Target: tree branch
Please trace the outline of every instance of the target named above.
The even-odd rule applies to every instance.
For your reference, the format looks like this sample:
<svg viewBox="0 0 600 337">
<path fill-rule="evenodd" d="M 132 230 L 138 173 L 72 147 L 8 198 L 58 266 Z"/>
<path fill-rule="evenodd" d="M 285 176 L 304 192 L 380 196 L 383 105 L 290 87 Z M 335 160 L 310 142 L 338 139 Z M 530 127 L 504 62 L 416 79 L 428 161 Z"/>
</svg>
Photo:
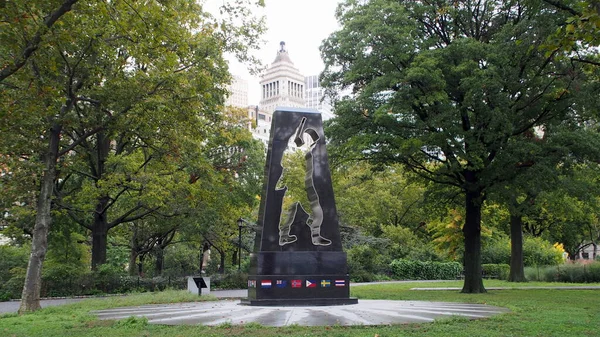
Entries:
<svg viewBox="0 0 600 337">
<path fill-rule="evenodd" d="M 13 63 L 6 66 L 0 71 L 0 82 L 13 74 L 23 67 L 27 61 L 38 48 L 42 40 L 42 36 L 46 34 L 49 29 L 55 24 L 58 19 L 71 10 L 72 5 L 78 2 L 78 0 L 65 0 L 61 6 L 44 19 L 43 26 L 38 29 L 31 40 L 29 41 L 20 54 Z"/>
<path fill-rule="evenodd" d="M 544 2 L 553 6 L 561 10 L 566 11 L 575 16 L 580 16 L 583 14 L 570 7 L 557 0 L 543 0 Z"/>
<path fill-rule="evenodd" d="M 66 148 L 58 153 L 59 157 L 63 155 L 64 155 L 72 150 L 78 145 L 89 137 L 103 130 L 105 128 L 103 127 L 97 127 L 85 133 L 72 143 Z"/>
<path fill-rule="evenodd" d="M 108 228 L 110 229 L 120 224 L 121 223 L 134 221 L 142 218 L 149 214 L 150 214 L 154 212 L 160 208 L 161 207 L 157 207 L 149 209 L 148 209 L 144 212 L 141 213 L 134 216 L 128 217 L 132 214 L 139 209 L 144 208 L 143 206 L 139 205 L 138 205 L 122 215 L 118 218 L 108 224 Z"/>
</svg>

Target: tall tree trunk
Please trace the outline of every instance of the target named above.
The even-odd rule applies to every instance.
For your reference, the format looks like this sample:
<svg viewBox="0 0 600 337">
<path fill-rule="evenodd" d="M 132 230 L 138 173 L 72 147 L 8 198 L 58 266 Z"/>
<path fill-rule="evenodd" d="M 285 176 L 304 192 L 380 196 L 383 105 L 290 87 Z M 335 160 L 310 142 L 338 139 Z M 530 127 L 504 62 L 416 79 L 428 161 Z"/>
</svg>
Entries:
<svg viewBox="0 0 600 337">
<path fill-rule="evenodd" d="M 109 197 L 105 196 L 99 199 L 94 216 L 94 222 L 92 225 L 92 270 L 96 270 L 99 265 L 106 263 L 107 241 L 108 232 L 109 228 L 106 216 L 106 207 L 109 201 Z"/>
<path fill-rule="evenodd" d="M 511 254 L 510 267 L 509 282 L 525 282 L 527 281 L 524 274 L 523 251 L 523 241 L 522 220 L 522 216 L 515 214 L 511 214 L 510 219 L 511 247 Z"/>
<path fill-rule="evenodd" d="M 163 271 L 164 259 L 164 249 L 161 244 L 162 244 L 161 240 L 157 243 L 156 247 L 156 251 L 155 272 L 155 276 L 161 276 Z"/>
<path fill-rule="evenodd" d="M 204 243 L 202 247 L 199 262 L 199 269 L 198 274 L 201 275 L 204 269 L 208 267 L 209 259 L 209 251 L 210 247 L 208 243 Z"/>
<path fill-rule="evenodd" d="M 36 209 L 36 216 L 32 242 L 31 252 L 22 293 L 22 297 L 19 310 L 19 314 L 40 309 L 41 272 L 48 245 L 47 239 L 49 228 L 52 222 L 51 211 L 53 188 L 56 177 L 56 164 L 57 164 L 60 135 L 62 129 L 61 125 L 54 124 L 51 128 L 49 134 L 49 142 L 48 151 L 44 157 L 45 164 L 45 168 L 41 182 L 41 186 Z"/>
<path fill-rule="evenodd" d="M 137 228 L 134 224 L 131 228 L 132 236 L 130 242 L 130 249 L 129 262 L 128 271 L 130 276 L 136 276 L 137 271 L 136 270 L 136 262 L 138 254 L 137 237 Z"/>
<path fill-rule="evenodd" d="M 128 272 L 130 276 L 135 276 L 137 275 L 136 262 L 138 254 L 134 247 L 132 248 L 130 252 L 129 261 Z"/>
<path fill-rule="evenodd" d="M 225 270 L 225 266 L 226 256 L 225 250 L 218 250 L 220 257 L 220 263 L 218 271 L 220 274 L 224 274 Z"/>
<path fill-rule="evenodd" d="M 106 263 L 107 239 L 109 227 L 107 216 L 109 203 L 110 199 L 108 195 L 101 195 L 98 199 L 94 215 L 92 227 L 92 270 L 96 270 L 99 265 Z M 104 176 L 104 170 L 110 148 L 110 140 L 103 131 L 96 134 L 97 140 L 97 150 L 96 168 L 91 172 L 96 172 L 97 184 Z"/>
<path fill-rule="evenodd" d="M 143 266 L 144 261 L 145 257 L 145 254 L 141 254 L 138 256 L 139 260 L 137 265 L 138 267 L 138 276 L 143 277 L 144 277 Z"/>
<path fill-rule="evenodd" d="M 484 287 L 482 278 L 481 255 L 481 212 L 483 196 L 481 190 L 471 191 L 466 193 L 466 214 L 465 225 L 463 226 L 464 244 L 465 251 L 464 254 L 464 272 L 465 278 L 462 293 L 485 293 L 486 289 Z"/>
</svg>

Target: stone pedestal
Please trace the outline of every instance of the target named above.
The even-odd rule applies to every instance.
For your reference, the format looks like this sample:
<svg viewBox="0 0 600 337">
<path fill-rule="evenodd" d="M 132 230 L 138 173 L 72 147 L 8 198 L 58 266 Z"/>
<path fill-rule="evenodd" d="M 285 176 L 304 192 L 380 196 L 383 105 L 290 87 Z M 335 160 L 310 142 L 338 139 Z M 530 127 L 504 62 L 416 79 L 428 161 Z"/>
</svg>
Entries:
<svg viewBox="0 0 600 337">
<path fill-rule="evenodd" d="M 308 305 L 336 305 L 355 304 L 359 301 L 354 298 L 349 298 L 349 278 L 347 272 L 346 252 L 329 251 L 296 251 L 292 252 L 260 252 L 252 255 L 251 268 L 248 283 L 248 298 L 243 300 L 242 304 L 257 305 L 299 306 Z"/>
</svg>

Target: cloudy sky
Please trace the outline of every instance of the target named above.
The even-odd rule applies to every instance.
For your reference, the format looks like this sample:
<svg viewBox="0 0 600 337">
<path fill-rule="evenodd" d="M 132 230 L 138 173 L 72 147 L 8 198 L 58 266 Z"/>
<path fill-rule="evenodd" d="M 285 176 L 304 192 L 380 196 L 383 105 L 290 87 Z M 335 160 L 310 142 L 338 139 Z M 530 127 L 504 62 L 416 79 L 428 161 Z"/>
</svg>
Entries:
<svg viewBox="0 0 600 337">
<path fill-rule="evenodd" d="M 272 63 L 279 48 L 280 41 L 285 41 L 287 49 L 292 60 L 301 73 L 307 76 L 320 73 L 324 68 L 318 49 L 322 41 L 338 28 L 334 15 L 337 4 L 341 0 L 265 0 L 266 7 L 256 14 L 264 14 L 266 18 L 267 31 L 264 37 L 265 42 L 264 46 L 257 54 L 264 64 L 268 65 Z M 249 84 L 249 104 L 257 104 L 260 96 L 259 79 L 251 76 L 243 66 L 231 60 L 230 65 L 232 73 L 248 80 Z M 219 4 L 226 0 L 208 0 L 208 2 Z"/>
</svg>

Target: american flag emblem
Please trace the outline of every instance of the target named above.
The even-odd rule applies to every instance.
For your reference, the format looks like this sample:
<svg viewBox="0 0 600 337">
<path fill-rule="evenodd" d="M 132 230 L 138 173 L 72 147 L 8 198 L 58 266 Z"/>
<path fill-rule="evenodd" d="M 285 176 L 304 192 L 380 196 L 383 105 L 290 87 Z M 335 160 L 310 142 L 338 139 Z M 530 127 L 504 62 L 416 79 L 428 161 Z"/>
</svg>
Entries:
<svg viewBox="0 0 600 337">
<path fill-rule="evenodd" d="M 306 280 L 306 287 L 309 288 L 313 288 L 317 287 L 317 282 L 314 280 Z"/>
<path fill-rule="evenodd" d="M 302 281 L 300 280 L 291 280 L 291 287 L 294 288 L 301 288 L 302 286 Z"/>
<path fill-rule="evenodd" d="M 335 286 L 338 287 L 344 287 L 345 285 L 345 280 L 335 280 Z"/>
<path fill-rule="evenodd" d="M 285 280 L 276 280 L 276 286 L 279 288 L 285 288 L 287 285 L 287 281 Z"/>
<path fill-rule="evenodd" d="M 261 288 L 271 288 L 272 284 L 271 280 L 262 280 L 261 283 Z"/>
<path fill-rule="evenodd" d="M 256 280 L 248 280 L 248 287 L 251 288 L 256 288 Z"/>
</svg>

